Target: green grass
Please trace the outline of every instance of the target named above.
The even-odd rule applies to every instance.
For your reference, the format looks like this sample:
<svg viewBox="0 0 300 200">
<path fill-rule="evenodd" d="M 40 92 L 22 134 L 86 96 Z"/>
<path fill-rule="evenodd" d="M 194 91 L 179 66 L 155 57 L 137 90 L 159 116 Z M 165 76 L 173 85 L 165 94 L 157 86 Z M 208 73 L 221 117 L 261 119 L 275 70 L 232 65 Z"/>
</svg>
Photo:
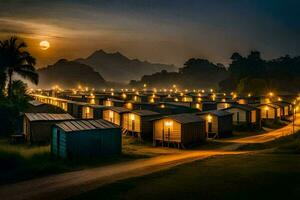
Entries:
<svg viewBox="0 0 300 200">
<path fill-rule="evenodd" d="M 96 159 L 91 159 L 65 160 L 52 157 L 50 153 L 50 146 L 31 146 L 26 144 L 14 145 L 10 145 L 6 138 L 0 138 L 0 171 L 3 173 L 0 173 L 0 185 L 3 184 L 16 182 L 29 179 L 47 175 L 83 169 L 91 167 L 103 166 L 105 165 L 137 159 L 149 157 L 149 155 L 145 155 L 141 153 L 132 152 L 124 150 L 121 155 L 115 156 L 103 157 Z"/>
<path fill-rule="evenodd" d="M 281 128 L 287 125 L 288 123 L 287 121 L 277 120 L 273 121 L 275 120 L 263 120 L 262 125 L 264 127 L 270 128 L 272 129 L 276 129 Z"/>
<path fill-rule="evenodd" d="M 215 157 L 200 161 L 179 166 L 169 170 L 163 171 L 142 177 L 129 179 L 111 184 L 70 199 L 73 200 L 83 199 L 87 200 L 91 199 L 112 200 L 116 199 L 127 200 L 139 200 L 137 199 L 150 200 L 154 199 L 175 200 L 228 199 L 232 200 L 239 199 L 296 199 L 300 199 L 300 157 L 294 154 L 290 155 L 282 154 L 255 154 L 251 155 L 235 155 Z"/>
</svg>

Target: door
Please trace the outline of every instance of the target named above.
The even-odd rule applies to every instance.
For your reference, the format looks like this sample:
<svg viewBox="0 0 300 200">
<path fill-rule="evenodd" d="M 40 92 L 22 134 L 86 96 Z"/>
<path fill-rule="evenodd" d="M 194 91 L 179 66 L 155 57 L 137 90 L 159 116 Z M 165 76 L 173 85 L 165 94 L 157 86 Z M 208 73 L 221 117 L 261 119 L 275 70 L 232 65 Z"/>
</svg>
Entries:
<svg viewBox="0 0 300 200">
<path fill-rule="evenodd" d="M 212 131 L 212 122 L 209 122 L 208 125 L 208 132 L 211 133 Z"/>
<path fill-rule="evenodd" d="M 57 155 L 60 156 L 60 131 L 58 128 L 57 131 L 56 143 L 57 149 Z"/>
</svg>

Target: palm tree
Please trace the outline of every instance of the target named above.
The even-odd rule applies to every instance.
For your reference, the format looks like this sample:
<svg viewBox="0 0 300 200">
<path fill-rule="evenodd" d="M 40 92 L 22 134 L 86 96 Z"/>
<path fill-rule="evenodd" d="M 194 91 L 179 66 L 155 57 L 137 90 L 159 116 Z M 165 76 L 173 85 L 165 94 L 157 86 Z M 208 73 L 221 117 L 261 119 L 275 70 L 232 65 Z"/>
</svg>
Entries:
<svg viewBox="0 0 300 200">
<path fill-rule="evenodd" d="M 27 48 L 27 46 L 25 42 L 21 41 L 16 37 L 11 37 L 10 39 L 6 40 L 0 42 L 0 59 L 1 66 L 0 66 L 2 70 L 6 71 L 6 72 L 8 79 L 8 96 L 12 98 L 12 77 L 14 73 L 16 73 L 22 77 L 29 80 L 35 84 L 39 83 L 38 82 L 38 75 L 36 71 L 34 66 L 36 62 L 35 63 L 35 58 L 28 52 L 29 51 L 23 50 Z"/>
</svg>

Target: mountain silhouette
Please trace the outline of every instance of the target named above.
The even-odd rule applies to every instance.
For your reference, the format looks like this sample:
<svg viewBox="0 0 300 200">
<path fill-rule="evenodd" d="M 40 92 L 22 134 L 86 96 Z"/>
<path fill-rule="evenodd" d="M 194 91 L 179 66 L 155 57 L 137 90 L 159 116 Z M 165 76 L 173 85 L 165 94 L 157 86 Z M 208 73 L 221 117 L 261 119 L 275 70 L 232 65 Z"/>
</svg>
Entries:
<svg viewBox="0 0 300 200">
<path fill-rule="evenodd" d="M 173 65 L 168 65 L 164 64 L 152 63 L 145 61 L 141 61 L 137 59 L 130 59 L 119 52 L 112 53 L 108 53 L 102 50 L 96 51 L 86 58 L 81 58 L 74 61 L 76 61 L 93 67 L 95 71 L 99 72 L 106 80 L 116 82 L 128 82 L 134 79 L 138 79 L 144 75 L 149 75 L 162 70 L 172 71 L 176 71 L 178 69 Z"/>
<path fill-rule="evenodd" d="M 106 82 L 102 76 L 91 67 L 87 65 L 74 61 L 69 61 L 65 59 L 61 59 L 54 64 L 37 70 L 39 74 L 39 87 L 48 88 L 54 85 L 58 85 L 64 88 L 72 88 L 76 87 L 80 84 L 89 87 L 100 88 L 106 85 Z"/>
</svg>

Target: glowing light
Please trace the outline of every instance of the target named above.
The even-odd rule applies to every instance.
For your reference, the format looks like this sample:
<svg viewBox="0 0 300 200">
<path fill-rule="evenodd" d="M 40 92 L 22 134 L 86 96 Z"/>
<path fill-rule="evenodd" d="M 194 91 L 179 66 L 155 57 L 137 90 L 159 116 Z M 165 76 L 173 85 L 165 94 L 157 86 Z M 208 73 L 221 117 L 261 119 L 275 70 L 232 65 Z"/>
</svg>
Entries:
<svg viewBox="0 0 300 200">
<path fill-rule="evenodd" d="M 131 113 L 130 118 L 133 122 L 135 120 L 135 116 L 136 115 L 132 114 Z"/>
<path fill-rule="evenodd" d="M 133 108 L 133 104 L 129 102 L 129 103 L 126 104 L 126 108 L 131 110 Z"/>
<path fill-rule="evenodd" d="M 212 122 L 212 117 L 213 116 L 209 115 L 206 117 L 209 124 L 210 123 Z"/>
<path fill-rule="evenodd" d="M 50 48 L 50 43 L 48 41 L 44 40 L 45 41 L 42 41 L 39 43 L 41 51 L 42 50 L 46 50 Z"/>
<path fill-rule="evenodd" d="M 109 118 L 112 119 L 113 119 L 114 114 L 113 111 L 110 110 L 109 113 Z"/>
<path fill-rule="evenodd" d="M 268 105 L 267 107 L 266 105 L 265 110 L 268 111 L 269 109 Z"/>
<path fill-rule="evenodd" d="M 165 124 L 165 126 L 170 127 L 174 124 L 173 123 L 172 121 L 166 121 Z"/>
<path fill-rule="evenodd" d="M 165 105 L 163 104 L 162 103 L 160 107 L 162 108 L 165 108 Z"/>
</svg>

